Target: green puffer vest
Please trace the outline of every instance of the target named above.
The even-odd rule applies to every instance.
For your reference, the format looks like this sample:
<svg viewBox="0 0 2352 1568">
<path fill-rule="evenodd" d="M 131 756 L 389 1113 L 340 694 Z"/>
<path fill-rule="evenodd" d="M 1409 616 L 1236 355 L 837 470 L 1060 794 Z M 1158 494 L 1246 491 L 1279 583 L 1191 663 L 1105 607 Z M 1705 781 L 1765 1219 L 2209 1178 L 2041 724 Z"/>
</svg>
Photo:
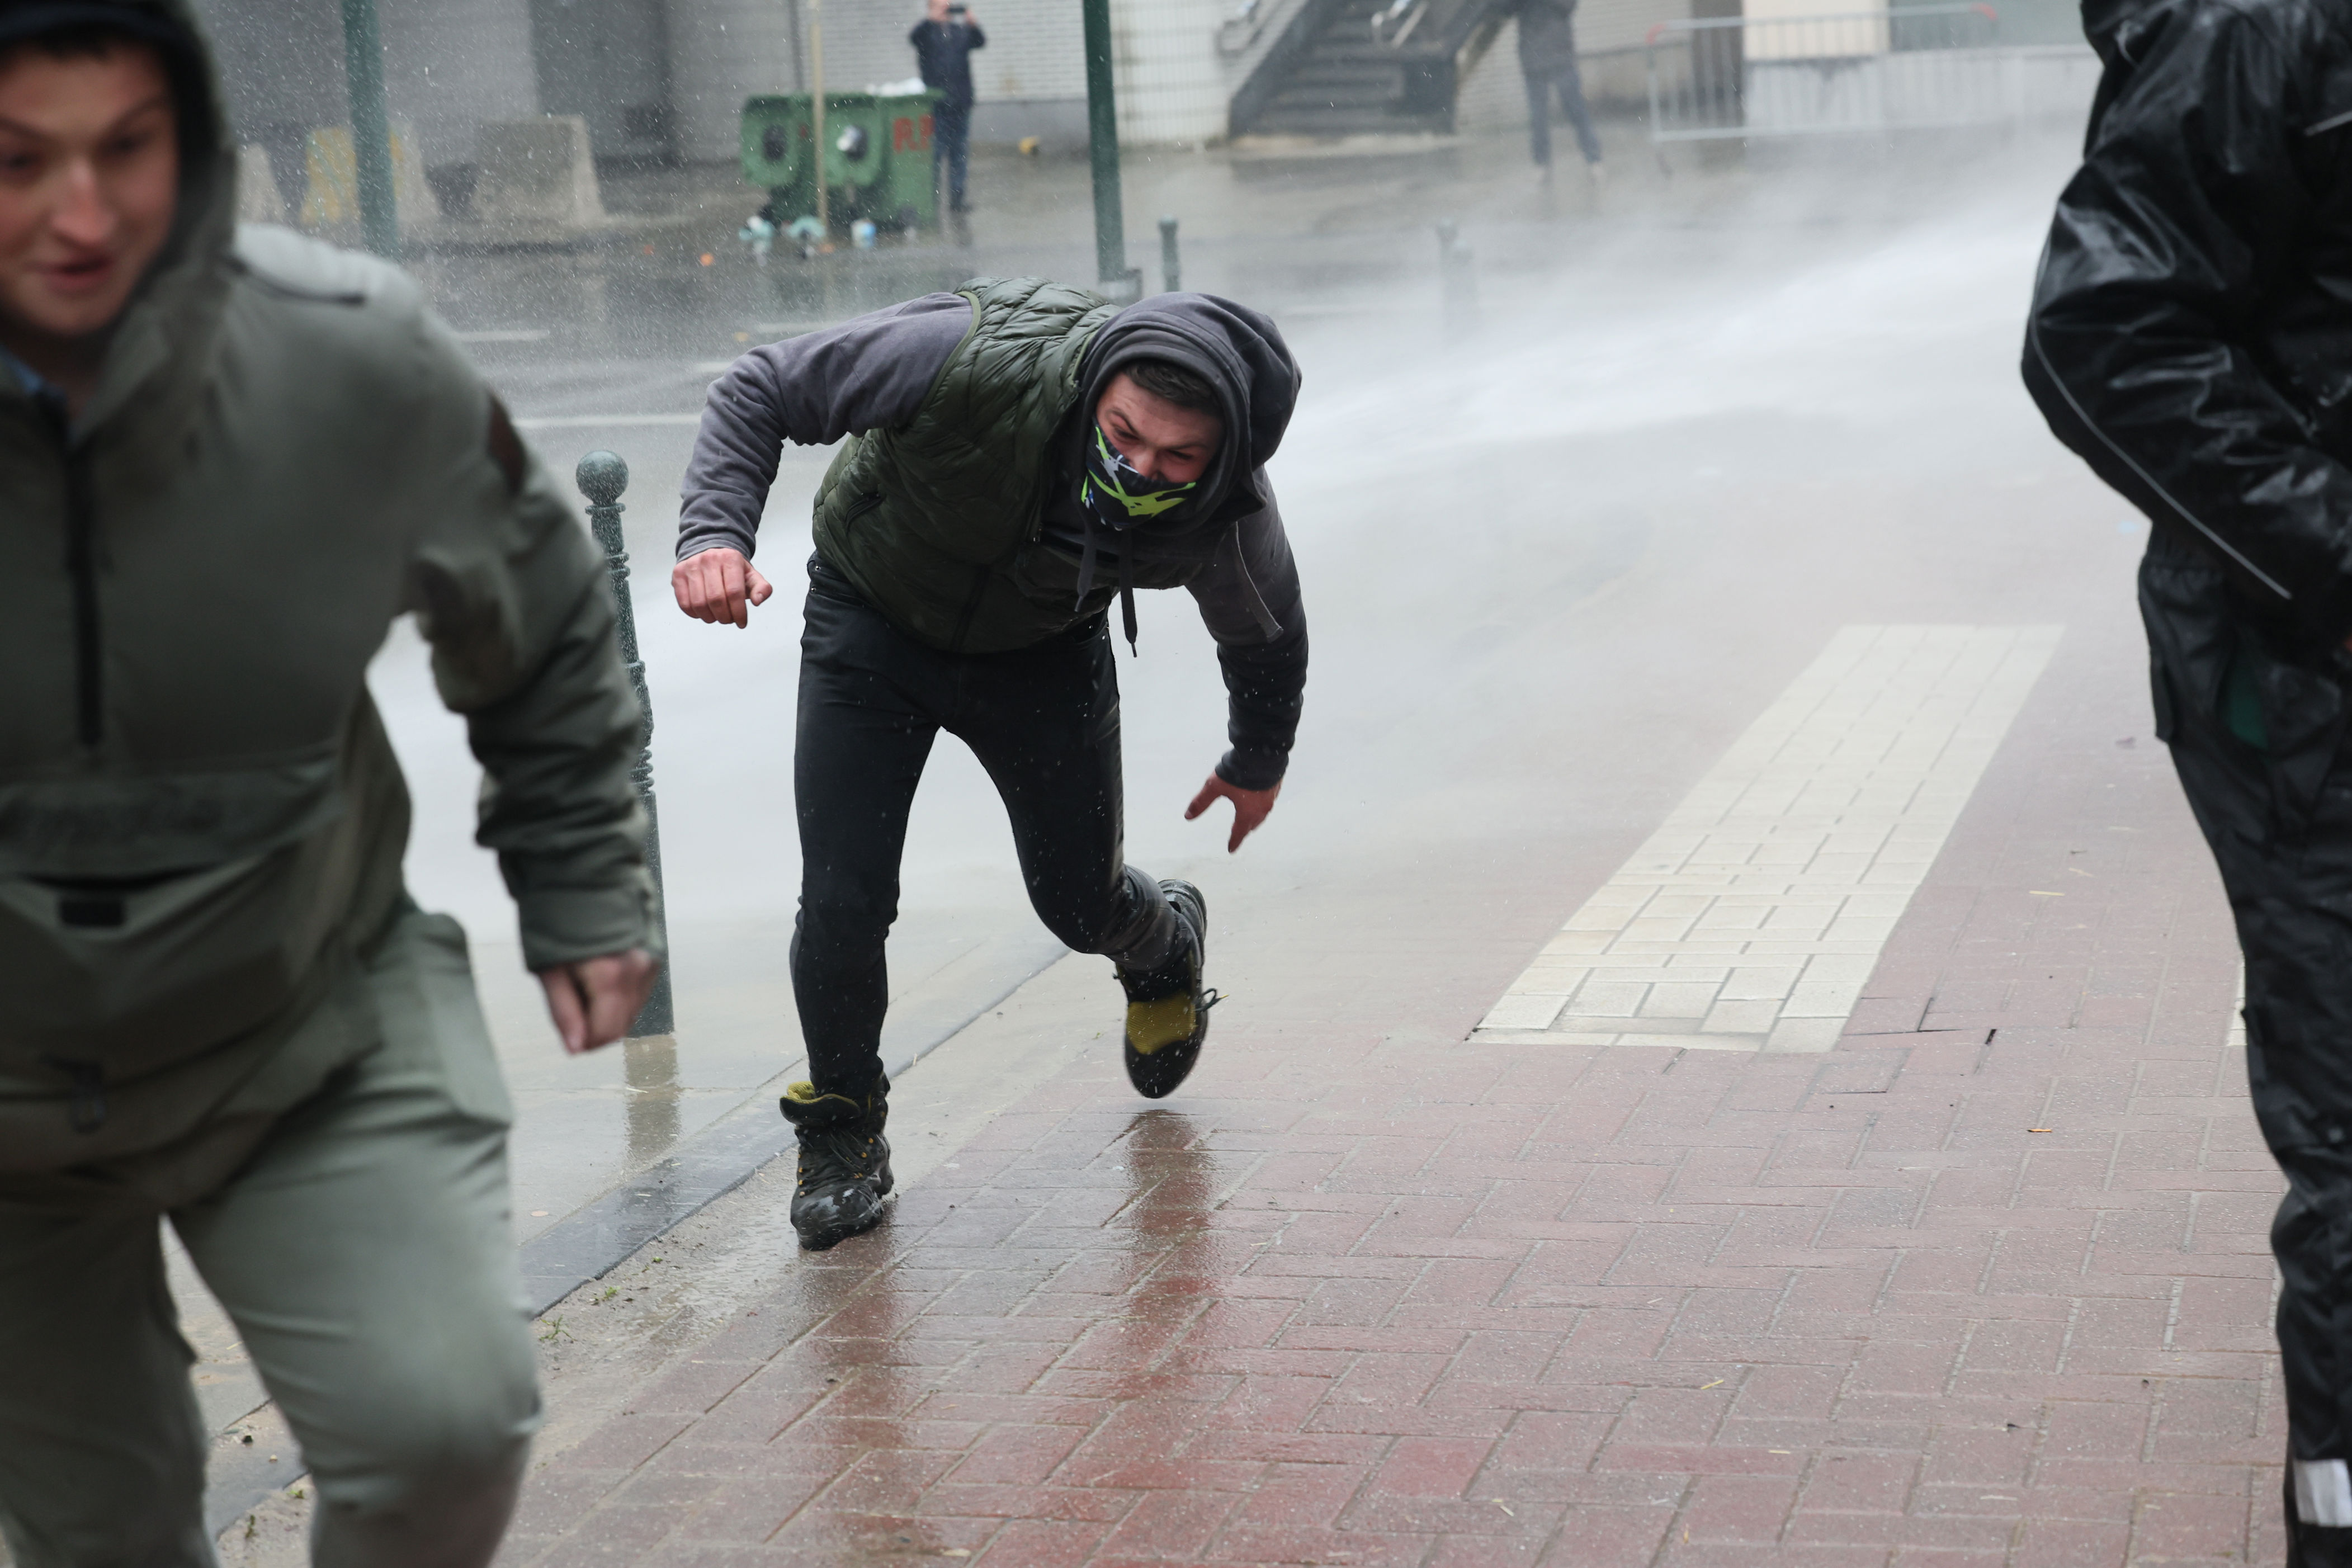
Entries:
<svg viewBox="0 0 2352 1568">
<path fill-rule="evenodd" d="M 1082 392 L 1079 378 L 1087 347 L 1116 308 L 1093 292 L 1034 279 L 977 279 L 957 291 L 975 302 L 974 321 L 910 423 L 849 437 L 827 471 L 814 502 L 814 543 L 824 559 L 901 630 L 942 651 L 982 653 L 1028 647 L 1074 622 L 1071 573 L 1039 542 L 1054 439 Z"/>
</svg>

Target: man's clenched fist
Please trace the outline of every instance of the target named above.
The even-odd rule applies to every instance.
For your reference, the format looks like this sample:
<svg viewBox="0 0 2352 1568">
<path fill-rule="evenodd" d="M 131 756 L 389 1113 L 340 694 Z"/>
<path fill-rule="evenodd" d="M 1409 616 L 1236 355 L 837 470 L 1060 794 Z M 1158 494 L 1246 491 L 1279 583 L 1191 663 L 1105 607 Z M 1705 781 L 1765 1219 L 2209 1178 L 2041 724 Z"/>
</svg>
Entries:
<svg viewBox="0 0 2352 1568">
<path fill-rule="evenodd" d="M 772 587 L 739 551 L 723 547 L 699 552 L 676 563 L 672 575 L 673 590 L 683 613 L 708 623 L 747 626 L 750 608 L 763 604 L 772 594 Z"/>
</svg>

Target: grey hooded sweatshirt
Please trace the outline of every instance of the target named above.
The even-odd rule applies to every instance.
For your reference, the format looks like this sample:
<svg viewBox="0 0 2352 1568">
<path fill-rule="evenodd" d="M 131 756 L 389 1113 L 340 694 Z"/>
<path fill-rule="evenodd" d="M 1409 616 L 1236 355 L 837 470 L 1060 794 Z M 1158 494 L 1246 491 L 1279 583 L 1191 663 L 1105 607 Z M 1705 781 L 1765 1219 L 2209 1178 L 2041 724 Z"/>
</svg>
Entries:
<svg viewBox="0 0 2352 1568">
<path fill-rule="evenodd" d="M 1055 611 L 1038 625 L 1041 636 L 1105 611 L 1125 579 L 1140 587 L 1186 587 L 1216 642 L 1228 694 L 1230 750 L 1217 766 L 1228 783 L 1260 790 L 1283 780 L 1301 711 L 1309 647 L 1299 578 L 1265 465 L 1279 447 L 1296 404 L 1300 374 L 1270 321 L 1216 297 L 1179 292 L 1149 299 L 1110 316 L 1087 344 L 1080 370 L 1081 392 L 1055 441 L 1055 477 L 1045 487 L 1036 551 L 1025 552 L 1015 571 Z M 912 422 L 976 322 L 973 302 L 962 293 L 937 293 L 744 353 L 711 388 L 683 487 L 678 559 L 723 546 L 751 556 L 783 442 L 817 446 Z M 1202 375 L 1220 393 L 1225 429 L 1239 437 L 1223 441 L 1184 521 L 1116 533 L 1091 523 L 1076 500 L 1086 437 L 1101 392 L 1126 362 L 1143 357 L 1174 360 Z"/>
</svg>

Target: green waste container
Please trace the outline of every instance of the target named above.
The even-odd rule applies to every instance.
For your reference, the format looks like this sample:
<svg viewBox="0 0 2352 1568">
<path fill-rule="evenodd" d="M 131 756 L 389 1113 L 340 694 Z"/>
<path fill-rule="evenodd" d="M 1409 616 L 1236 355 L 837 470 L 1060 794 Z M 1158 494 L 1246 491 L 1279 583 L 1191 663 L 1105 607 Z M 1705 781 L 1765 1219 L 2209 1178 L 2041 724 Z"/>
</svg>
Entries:
<svg viewBox="0 0 2352 1568">
<path fill-rule="evenodd" d="M 886 226 L 934 226 L 938 221 L 932 150 L 933 107 L 941 94 L 929 89 L 912 94 L 827 93 L 824 173 L 828 187 L 828 216 L 838 224 L 863 217 Z M 767 216 L 781 227 L 814 210 L 812 94 L 751 96 L 745 103 L 741 121 L 742 170 L 747 182 L 769 192 Z"/>
</svg>

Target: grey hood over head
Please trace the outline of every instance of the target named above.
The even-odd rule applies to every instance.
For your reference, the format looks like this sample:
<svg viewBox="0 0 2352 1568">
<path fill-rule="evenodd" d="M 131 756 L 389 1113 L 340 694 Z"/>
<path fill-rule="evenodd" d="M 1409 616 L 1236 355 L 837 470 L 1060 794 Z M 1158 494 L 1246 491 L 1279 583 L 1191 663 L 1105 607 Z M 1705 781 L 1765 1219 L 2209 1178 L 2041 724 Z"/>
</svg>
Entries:
<svg viewBox="0 0 2352 1568">
<path fill-rule="evenodd" d="M 180 152 L 179 192 L 174 224 L 168 240 L 109 334 L 108 353 L 97 388 L 77 423 L 85 432 L 138 397 L 149 405 L 148 435 L 173 438 L 188 415 L 236 268 L 236 153 L 223 114 L 213 56 L 193 8 L 182 0 L 0 0 L 0 47 L 64 27 L 86 26 L 115 29 L 154 44 L 172 85 Z"/>
<path fill-rule="evenodd" d="M 1216 390 L 1224 433 L 1202 479 L 1199 502 L 1171 517 L 1145 522 L 1129 533 L 1164 538 L 1225 531 L 1269 504 L 1261 472 L 1280 445 L 1298 396 L 1302 375 L 1273 321 L 1262 313 L 1219 296 L 1179 292 L 1151 297 L 1120 311 L 1106 322 L 1087 349 L 1064 459 L 1066 478 L 1047 519 L 1081 546 L 1076 598 L 1082 604 L 1094 584 L 1097 553 L 1108 546 L 1118 554 L 1123 631 L 1132 648 L 1138 634 L 1130 576 L 1134 551 L 1149 542 L 1107 542 L 1106 532 L 1076 499 L 1076 483 L 1101 398 L 1109 384 L 1126 366 L 1144 359 L 1171 362 L 1199 375 Z M 1244 568 L 1239 581 L 1262 633 L 1271 640 L 1282 626 Z"/>
<path fill-rule="evenodd" d="M 1075 437 L 1082 447 L 1096 406 L 1111 380 L 1128 364 L 1145 358 L 1170 361 L 1205 378 L 1217 391 L 1225 435 L 1201 485 L 1201 505 L 1176 526 L 1192 527 L 1211 521 L 1223 522 L 1260 509 L 1266 503 L 1256 476 L 1279 447 L 1297 404 L 1302 375 L 1276 324 L 1264 314 L 1229 300 L 1208 294 L 1178 292 L 1151 297 L 1125 309 L 1107 321 L 1089 346 L 1082 372 L 1081 419 Z"/>
</svg>

